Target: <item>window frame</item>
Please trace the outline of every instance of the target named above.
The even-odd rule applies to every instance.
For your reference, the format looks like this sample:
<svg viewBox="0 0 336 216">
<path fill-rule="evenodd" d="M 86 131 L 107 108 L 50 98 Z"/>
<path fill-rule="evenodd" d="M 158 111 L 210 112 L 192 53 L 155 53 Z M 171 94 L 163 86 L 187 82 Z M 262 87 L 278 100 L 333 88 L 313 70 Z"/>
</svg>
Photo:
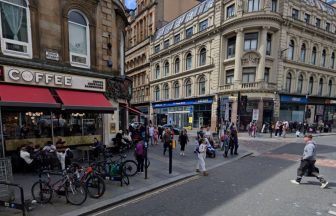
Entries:
<svg viewBox="0 0 336 216">
<path fill-rule="evenodd" d="M 321 28 L 321 19 L 317 17 L 316 17 L 315 21 L 315 25 L 317 28 Z"/>
<path fill-rule="evenodd" d="M 299 15 L 300 11 L 298 9 L 294 8 L 292 8 L 292 18 L 296 20 L 299 20 Z"/>
<path fill-rule="evenodd" d="M 170 45 L 170 40 L 168 39 L 163 42 L 164 44 L 164 49 L 167 49 Z"/>
<path fill-rule="evenodd" d="M 288 59 L 290 60 L 294 60 L 295 50 L 295 43 L 293 39 L 291 39 L 289 43 L 288 54 Z"/>
<path fill-rule="evenodd" d="M 230 70 L 225 71 L 225 84 L 228 85 L 233 85 L 234 81 L 234 69 L 230 69 Z"/>
<path fill-rule="evenodd" d="M 192 68 L 192 55 L 190 52 L 186 54 L 185 65 L 185 70 L 188 71 L 186 70 L 191 70 Z M 188 67 L 189 61 L 187 60 L 190 60 L 190 67 Z M 189 57 L 190 55 L 190 59 Z"/>
<path fill-rule="evenodd" d="M 335 67 L 335 52 L 332 52 L 331 57 L 331 69 L 334 69 Z"/>
<path fill-rule="evenodd" d="M 251 51 L 256 50 L 258 49 L 258 45 L 259 33 L 257 32 L 253 32 L 249 33 L 245 33 L 244 38 L 244 51 Z M 255 43 L 255 48 L 252 48 L 252 45 L 254 41 Z M 249 43 L 249 44 L 248 48 L 246 47 L 247 43 Z M 256 34 L 256 38 L 255 36 Z"/>
<path fill-rule="evenodd" d="M 200 49 L 199 54 L 199 66 L 203 66 L 206 65 L 207 57 L 206 58 L 207 52 L 207 51 L 205 47 L 204 47 Z"/>
<path fill-rule="evenodd" d="M 303 86 L 304 79 L 302 74 L 300 74 L 298 79 L 297 92 L 297 93 L 302 94 Z"/>
<path fill-rule="evenodd" d="M 201 32 L 205 31 L 208 27 L 208 19 L 206 19 L 202 21 L 199 23 L 199 32 Z"/>
<path fill-rule="evenodd" d="M 304 43 L 302 43 L 300 53 L 300 60 L 301 62 L 305 62 L 306 60 L 306 53 L 307 49 L 306 48 L 306 44 Z"/>
<path fill-rule="evenodd" d="M 160 44 L 156 45 L 154 47 L 154 53 L 158 53 L 160 50 Z"/>
<path fill-rule="evenodd" d="M 277 12 L 278 5 L 278 1 L 276 0 L 272 0 L 271 5 L 271 11 L 273 12 Z"/>
<path fill-rule="evenodd" d="M 163 94 L 163 98 L 161 99 L 167 99 L 165 100 L 169 99 L 169 86 L 166 82 L 166 84 L 164 84 L 162 88 Z"/>
<path fill-rule="evenodd" d="M 305 13 L 304 16 L 304 22 L 308 24 L 310 24 L 311 16 L 309 13 Z"/>
<path fill-rule="evenodd" d="M 231 18 L 235 16 L 235 4 L 234 3 L 226 7 L 226 17 L 227 19 Z"/>
<path fill-rule="evenodd" d="M 191 97 L 192 95 L 192 83 L 190 79 L 189 79 L 185 81 L 185 97 Z M 190 94 L 187 93 L 191 92 L 190 93 Z"/>
<path fill-rule="evenodd" d="M 180 62 L 181 62 L 179 57 L 177 57 L 176 59 L 175 57 L 174 64 L 174 73 L 177 74 L 180 72 Z M 177 63 L 178 61 L 178 65 Z"/>
<path fill-rule="evenodd" d="M 268 33 L 267 32 L 267 36 L 266 51 L 266 55 L 271 56 L 272 52 L 272 34 Z"/>
<path fill-rule="evenodd" d="M 199 78 L 198 83 L 198 95 L 205 95 L 206 93 L 206 80 L 204 76 L 203 76 Z"/>
<path fill-rule="evenodd" d="M 158 86 L 157 85 L 154 89 L 154 98 L 155 96 L 154 100 L 156 101 L 159 101 L 160 99 L 160 87 Z"/>
<path fill-rule="evenodd" d="M 179 82 L 175 82 L 173 86 L 174 90 L 174 98 L 176 99 L 180 98 L 180 86 Z"/>
<path fill-rule="evenodd" d="M 232 36 L 234 37 L 228 38 L 227 43 L 227 59 L 232 58 L 236 57 L 235 56 L 236 42 L 236 36 Z M 230 54 L 230 50 L 232 49 L 232 54 Z"/>
<path fill-rule="evenodd" d="M 256 80 L 255 81 L 256 77 L 256 67 L 246 67 L 248 68 L 243 68 L 242 75 L 242 82 L 243 84 L 250 83 L 254 83 Z M 244 77 L 246 77 L 247 74 L 247 82 L 245 82 Z M 254 77 L 253 78 L 253 79 L 250 78 Z M 252 70 L 250 71 L 248 70 Z M 252 71 L 253 70 L 253 73 Z"/>
<path fill-rule="evenodd" d="M 248 0 L 247 7 L 247 11 L 250 12 L 255 12 L 260 10 L 260 0 Z M 257 9 L 256 7 L 257 5 Z M 253 4 L 250 4 L 251 3 Z"/>
<path fill-rule="evenodd" d="M 286 76 L 286 81 L 285 90 L 289 93 L 291 93 L 292 87 L 291 89 L 292 85 L 292 79 L 293 77 L 291 73 L 289 71 Z"/>
<path fill-rule="evenodd" d="M 311 95 L 312 95 L 314 87 L 314 78 L 311 76 L 308 81 L 308 94 Z"/>
<path fill-rule="evenodd" d="M 163 68 L 164 76 L 165 77 L 169 76 L 169 69 L 170 65 L 168 61 L 165 61 L 164 64 Z"/>
<path fill-rule="evenodd" d="M 318 96 L 322 96 L 323 94 L 323 87 L 324 83 L 323 80 L 324 82 L 323 78 L 320 78 L 319 82 L 318 91 Z"/>
<path fill-rule="evenodd" d="M 321 54 L 321 67 L 325 67 L 326 65 L 326 60 L 327 54 L 325 49 L 324 48 Z"/>
<path fill-rule="evenodd" d="M 180 43 L 180 33 L 175 35 L 174 36 L 174 44 L 178 43 L 179 41 Z M 178 38 L 178 39 L 177 40 L 177 38 Z"/>
<path fill-rule="evenodd" d="M 328 96 L 331 97 L 332 97 L 333 83 L 331 79 L 330 79 L 328 83 Z"/>
<path fill-rule="evenodd" d="M 269 67 L 265 67 L 264 74 L 264 82 L 269 83 L 270 73 L 270 68 Z"/>
<path fill-rule="evenodd" d="M 331 31 L 331 24 L 328 22 L 326 22 L 326 26 L 324 27 L 326 27 L 326 31 L 329 32 Z"/>
<path fill-rule="evenodd" d="M 155 78 L 158 79 L 160 78 L 160 66 L 158 63 L 155 67 Z"/>
<path fill-rule="evenodd" d="M 185 38 L 187 39 L 192 37 L 193 35 L 193 27 L 189 27 L 191 28 L 187 28 L 185 31 Z"/>
<path fill-rule="evenodd" d="M 312 48 L 311 63 L 311 64 L 316 65 L 317 55 L 317 49 L 315 46 Z"/>
</svg>

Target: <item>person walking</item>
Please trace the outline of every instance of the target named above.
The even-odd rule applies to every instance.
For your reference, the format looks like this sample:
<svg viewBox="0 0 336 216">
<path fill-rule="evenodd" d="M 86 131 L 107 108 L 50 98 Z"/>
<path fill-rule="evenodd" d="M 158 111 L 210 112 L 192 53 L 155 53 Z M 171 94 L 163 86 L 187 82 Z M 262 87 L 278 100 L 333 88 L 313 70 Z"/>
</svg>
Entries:
<svg viewBox="0 0 336 216">
<path fill-rule="evenodd" d="M 205 167 L 206 149 L 207 148 L 205 139 L 200 139 L 199 143 L 201 144 L 199 146 L 197 152 L 198 159 L 196 167 L 196 172 L 201 172 L 204 176 L 208 176 L 208 174 Z"/>
<path fill-rule="evenodd" d="M 187 130 L 185 129 L 184 128 L 179 136 L 179 140 L 181 148 L 180 150 L 181 150 L 180 154 L 181 156 L 185 156 L 185 147 L 189 141 L 188 135 L 187 134 Z"/>
<path fill-rule="evenodd" d="M 166 128 L 164 133 L 163 136 L 163 144 L 164 150 L 163 149 L 163 154 L 164 156 L 168 148 L 171 144 L 172 140 L 172 136 L 171 132 L 169 128 Z"/>
<path fill-rule="evenodd" d="M 268 130 L 269 128 L 270 138 L 272 138 L 272 134 L 273 132 L 274 126 L 273 122 L 270 122 L 269 126 Z"/>
<path fill-rule="evenodd" d="M 143 173 L 144 169 L 144 141 L 141 141 L 137 142 L 135 149 L 135 155 L 137 162 L 137 172 L 139 173 Z"/>
<path fill-rule="evenodd" d="M 150 125 L 149 128 L 149 136 L 151 144 L 152 147 L 154 144 L 154 129 L 153 125 Z"/>
<path fill-rule="evenodd" d="M 277 137 L 279 133 L 279 129 L 280 123 L 278 120 L 275 125 L 275 137 Z"/>
<path fill-rule="evenodd" d="M 303 156 L 301 160 L 299 168 L 297 170 L 297 177 L 295 180 L 291 180 L 291 183 L 296 184 L 300 184 L 303 177 L 307 172 L 309 176 L 313 176 L 317 178 L 320 182 L 321 184 L 321 188 L 326 188 L 328 184 L 328 182 L 319 174 L 319 170 L 315 167 L 316 157 L 316 145 L 315 141 L 312 140 L 314 136 L 310 135 L 305 135 L 304 137 L 304 141 L 306 144 L 304 149 Z"/>
<path fill-rule="evenodd" d="M 227 132 L 223 132 L 223 134 L 221 138 L 222 142 L 222 148 L 224 151 L 223 156 L 226 158 L 227 157 L 230 145 L 230 133 L 228 130 Z"/>
<path fill-rule="evenodd" d="M 235 154 L 233 155 L 238 155 L 238 151 L 237 153 L 238 147 L 238 136 L 237 131 L 234 127 L 232 130 L 231 128 L 230 145 L 230 153 L 231 155 Z"/>
<path fill-rule="evenodd" d="M 159 133 L 158 129 L 155 125 L 154 130 L 154 145 L 158 145 Z"/>
</svg>

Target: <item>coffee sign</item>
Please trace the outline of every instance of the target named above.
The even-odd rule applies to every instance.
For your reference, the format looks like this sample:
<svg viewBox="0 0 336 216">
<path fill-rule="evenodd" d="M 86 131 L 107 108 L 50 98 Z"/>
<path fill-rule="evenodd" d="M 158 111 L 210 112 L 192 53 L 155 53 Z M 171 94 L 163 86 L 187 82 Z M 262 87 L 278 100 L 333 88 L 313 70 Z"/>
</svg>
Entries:
<svg viewBox="0 0 336 216">
<path fill-rule="evenodd" d="M 27 69 L 15 67 L 10 67 L 4 66 L 4 81 L 11 83 L 31 85 L 40 86 L 61 88 L 65 88 L 83 90 L 99 91 L 103 92 L 106 90 L 106 86 L 105 79 L 96 78 L 80 76 L 67 74 L 56 73 L 50 72 L 46 72 L 38 70 Z"/>
</svg>

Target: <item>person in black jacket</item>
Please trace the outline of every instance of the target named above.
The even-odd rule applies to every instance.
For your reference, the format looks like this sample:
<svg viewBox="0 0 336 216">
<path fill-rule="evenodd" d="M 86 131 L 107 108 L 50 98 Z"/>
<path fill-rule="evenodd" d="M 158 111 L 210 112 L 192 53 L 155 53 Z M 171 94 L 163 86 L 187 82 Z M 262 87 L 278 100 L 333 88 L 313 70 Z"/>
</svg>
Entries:
<svg viewBox="0 0 336 216">
<path fill-rule="evenodd" d="M 187 133 L 187 130 L 185 129 L 183 129 L 179 136 L 179 141 L 181 146 L 181 150 L 180 155 L 183 156 L 185 155 L 184 150 L 185 152 L 185 147 L 189 141 Z"/>
</svg>

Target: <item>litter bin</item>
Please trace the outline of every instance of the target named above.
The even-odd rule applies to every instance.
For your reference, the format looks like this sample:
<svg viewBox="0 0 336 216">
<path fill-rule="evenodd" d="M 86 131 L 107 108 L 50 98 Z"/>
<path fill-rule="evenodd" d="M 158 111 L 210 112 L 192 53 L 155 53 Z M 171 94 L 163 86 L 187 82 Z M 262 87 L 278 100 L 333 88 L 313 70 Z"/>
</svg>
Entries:
<svg viewBox="0 0 336 216">
<path fill-rule="evenodd" d="M 0 181 L 13 182 L 13 176 L 11 162 L 10 158 L 0 158 Z M 0 199 L 2 200 L 6 200 L 10 201 L 14 199 L 14 190 L 8 186 L 6 185 L 0 185 Z"/>
</svg>

